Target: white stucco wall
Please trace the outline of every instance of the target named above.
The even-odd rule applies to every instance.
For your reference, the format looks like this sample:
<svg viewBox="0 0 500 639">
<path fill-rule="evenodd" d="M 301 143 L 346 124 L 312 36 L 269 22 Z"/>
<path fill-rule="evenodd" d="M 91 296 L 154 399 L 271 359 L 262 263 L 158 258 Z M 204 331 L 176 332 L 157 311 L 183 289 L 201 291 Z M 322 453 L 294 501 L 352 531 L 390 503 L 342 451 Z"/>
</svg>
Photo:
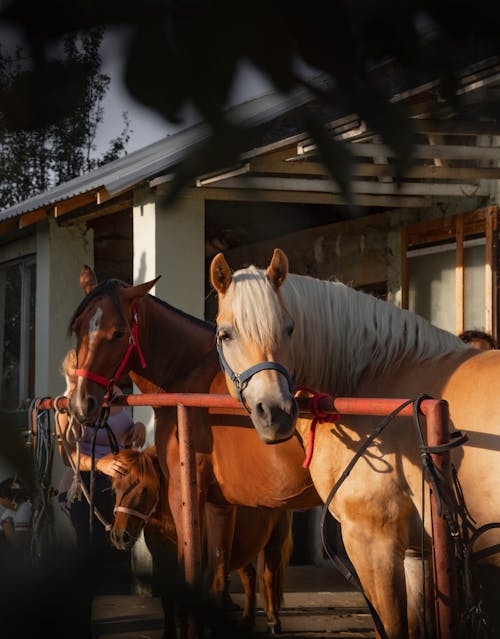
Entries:
<svg viewBox="0 0 500 639">
<path fill-rule="evenodd" d="M 64 384 L 60 372 L 60 366 L 65 353 L 74 343 L 67 338 L 67 328 L 71 316 L 83 296 L 79 283 L 80 270 L 84 264 L 93 265 L 93 231 L 82 226 L 61 227 L 51 220 L 48 225 L 39 228 L 37 235 L 36 328 L 36 354 L 35 391 L 37 396 L 48 395 L 54 396 L 64 391 Z"/>
<path fill-rule="evenodd" d="M 150 292 L 173 306 L 202 319 L 204 314 L 205 278 L 205 232 L 204 201 L 196 199 L 179 198 L 172 207 L 165 207 L 160 200 L 156 199 L 151 191 L 136 192 L 133 215 L 134 256 L 133 263 L 134 285 L 149 281 L 161 275 L 160 279 Z M 151 558 L 142 537 L 133 548 L 134 567 L 137 572 L 148 573 L 151 569 Z M 154 440 L 154 413 L 150 407 L 134 407 L 134 419 L 144 421 L 147 429 L 147 443 L 152 444 Z M 137 586 L 138 592 L 142 592 L 140 582 Z M 134 393 L 139 393 L 138 389 L 134 388 Z"/>
<path fill-rule="evenodd" d="M 36 346 L 35 397 L 49 396 L 54 397 L 63 393 L 66 385 L 60 372 L 61 364 L 65 354 L 74 344 L 67 336 L 67 330 L 70 318 L 83 296 L 79 283 L 80 270 L 84 264 L 93 265 L 93 231 L 82 226 L 61 227 L 51 220 L 48 225 L 40 225 L 37 231 L 36 245 L 37 267 L 36 298 Z M 69 522 L 57 506 L 57 500 L 53 501 L 56 520 L 56 529 L 61 538 L 70 541 L 73 537 L 73 532 Z M 61 477 L 66 468 L 57 450 L 53 459 L 52 485 L 57 488 Z"/>
<path fill-rule="evenodd" d="M 152 293 L 176 307 L 201 319 L 204 315 L 205 277 L 205 228 L 204 201 L 196 198 L 181 197 L 172 205 L 167 208 L 161 199 L 156 200 L 150 191 L 143 191 L 136 194 L 133 218 L 134 222 L 134 283 L 141 283 L 162 275 Z"/>
<path fill-rule="evenodd" d="M 204 201 L 197 199 L 181 197 L 171 206 L 167 208 L 150 190 L 136 191 L 133 215 L 134 241 L 133 269 L 134 285 L 149 281 L 161 275 L 160 279 L 150 292 L 174 306 L 199 318 L 204 318 L 205 277 L 205 230 Z M 152 443 L 154 431 L 152 408 L 137 406 L 134 410 L 134 418 L 139 419 L 147 425 L 148 443 Z"/>
</svg>

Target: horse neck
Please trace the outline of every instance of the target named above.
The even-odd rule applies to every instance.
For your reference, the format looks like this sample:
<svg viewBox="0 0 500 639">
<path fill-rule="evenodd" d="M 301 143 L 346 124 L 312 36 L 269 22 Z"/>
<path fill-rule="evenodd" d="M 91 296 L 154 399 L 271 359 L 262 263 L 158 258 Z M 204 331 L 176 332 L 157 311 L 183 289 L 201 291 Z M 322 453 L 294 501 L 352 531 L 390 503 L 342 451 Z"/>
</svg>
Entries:
<svg viewBox="0 0 500 639">
<path fill-rule="evenodd" d="M 317 280 L 297 275 L 291 278 L 291 286 L 285 293 L 286 304 L 296 321 L 296 330 L 294 334 L 293 358 L 299 384 L 339 395 L 354 395 L 361 383 L 402 367 L 464 352 L 465 345 L 454 335 L 436 327 L 417 315 L 339 283 Z"/>
<path fill-rule="evenodd" d="M 147 296 L 141 303 L 139 325 L 139 342 L 147 367 L 143 370 L 136 356 L 132 361 L 131 376 L 142 392 L 152 392 L 152 386 L 166 390 L 187 391 L 195 371 L 204 368 L 207 379 L 207 387 L 218 369 L 217 356 L 215 345 L 215 332 L 210 325 L 156 300 L 151 296 Z M 199 382 L 204 386 L 205 382 Z"/>
<path fill-rule="evenodd" d="M 175 526 L 168 499 L 168 481 L 163 474 L 158 463 L 155 463 L 155 468 L 159 478 L 159 491 L 158 502 L 155 510 L 147 523 L 148 528 L 151 530 L 155 530 L 162 534 L 164 534 L 172 540 L 176 540 Z"/>
</svg>

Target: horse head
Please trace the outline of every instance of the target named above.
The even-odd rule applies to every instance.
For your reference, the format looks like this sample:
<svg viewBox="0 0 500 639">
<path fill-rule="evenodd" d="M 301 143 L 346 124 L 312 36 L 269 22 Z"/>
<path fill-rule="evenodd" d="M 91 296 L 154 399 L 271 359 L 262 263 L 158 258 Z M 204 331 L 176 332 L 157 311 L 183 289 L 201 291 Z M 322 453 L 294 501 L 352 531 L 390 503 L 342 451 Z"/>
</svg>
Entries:
<svg viewBox="0 0 500 639">
<path fill-rule="evenodd" d="M 70 411 L 77 421 L 83 424 L 94 424 L 100 413 L 102 404 L 112 393 L 113 383 L 130 368 L 129 355 L 137 356 L 140 349 L 136 336 L 138 311 L 142 300 L 160 278 L 135 286 L 130 286 L 116 279 L 108 279 L 98 284 L 91 267 L 84 266 L 80 275 L 80 284 L 84 292 L 85 296 L 71 318 L 69 332 L 76 335 L 76 358 L 74 387 L 70 394 Z"/>
<path fill-rule="evenodd" d="M 112 481 L 112 488 L 115 493 L 114 521 L 110 534 L 111 541 L 116 548 L 122 550 L 131 548 L 137 540 L 145 525 L 157 510 L 160 492 L 160 471 L 154 447 L 141 451 L 126 448 L 118 453 L 129 469 L 125 476 L 115 476 Z"/>
<path fill-rule="evenodd" d="M 280 249 L 275 249 L 271 262 L 265 272 L 253 267 L 232 273 L 222 253 L 215 256 L 211 264 L 210 277 L 212 285 L 218 294 L 219 307 L 217 319 L 217 344 L 222 367 L 225 373 L 230 393 L 240 399 L 248 412 L 260 438 L 266 443 L 275 443 L 289 439 L 294 433 L 297 414 L 297 407 L 294 397 L 294 387 L 293 374 L 290 370 L 291 352 L 291 340 L 294 324 L 281 299 L 280 290 L 288 273 L 288 259 Z"/>
</svg>

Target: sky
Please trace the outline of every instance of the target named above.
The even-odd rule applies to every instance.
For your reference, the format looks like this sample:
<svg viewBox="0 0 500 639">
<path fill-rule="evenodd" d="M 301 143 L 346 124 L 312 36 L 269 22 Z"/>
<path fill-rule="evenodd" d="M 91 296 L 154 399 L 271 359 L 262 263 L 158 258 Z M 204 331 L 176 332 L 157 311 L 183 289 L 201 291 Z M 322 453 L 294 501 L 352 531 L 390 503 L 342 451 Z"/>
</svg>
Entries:
<svg viewBox="0 0 500 639">
<path fill-rule="evenodd" d="M 96 140 L 97 154 L 100 155 L 107 150 L 109 141 L 121 134 L 123 127 L 122 111 L 127 111 L 132 132 L 127 147 L 128 153 L 144 147 L 195 122 L 197 118 L 193 112 L 187 112 L 185 121 L 181 126 L 171 124 L 154 111 L 144 106 L 130 96 L 123 80 L 126 39 L 124 32 L 114 31 L 107 35 L 101 49 L 103 63 L 102 72 L 110 76 L 111 82 L 103 104 L 104 118 L 99 128 Z M 272 90 L 270 83 L 254 68 L 248 64 L 242 66 L 236 78 L 229 105 L 234 105 Z"/>
</svg>

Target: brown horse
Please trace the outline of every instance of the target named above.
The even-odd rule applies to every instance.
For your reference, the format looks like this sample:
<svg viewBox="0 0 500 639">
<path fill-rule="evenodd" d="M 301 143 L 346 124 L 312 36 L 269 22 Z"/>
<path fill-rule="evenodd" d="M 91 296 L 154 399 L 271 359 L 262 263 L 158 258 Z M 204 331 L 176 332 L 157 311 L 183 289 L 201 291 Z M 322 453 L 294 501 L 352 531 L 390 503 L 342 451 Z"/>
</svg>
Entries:
<svg viewBox="0 0 500 639">
<path fill-rule="evenodd" d="M 288 273 L 287 256 L 277 248 L 266 271 L 252 266 L 233 273 L 221 253 L 211 263 L 211 281 L 219 296 L 218 339 L 231 394 L 239 396 L 249 408 L 254 426 L 264 442 L 281 442 L 298 431 L 306 438 L 312 421 L 297 419 L 290 407 L 294 397 L 289 378 L 295 373 L 297 384 L 334 396 L 416 398 L 423 393 L 448 401 L 453 426 L 469 435 L 465 446 L 452 449 L 452 458 L 471 517 L 461 521 L 474 542 L 468 549 L 472 556 L 500 567 L 500 516 L 500 352 L 470 349 L 454 335 L 434 327 L 421 317 L 336 282 Z M 430 629 L 431 600 L 423 592 L 431 585 L 421 565 L 422 539 L 426 558 L 430 553 L 431 537 L 428 490 L 422 491 L 422 466 L 418 435 L 409 418 L 397 417 L 366 450 L 339 489 L 328 508 L 341 525 L 344 544 L 366 594 L 383 626 L 379 632 L 391 639 L 422 636 Z M 309 472 L 324 502 L 355 454 L 374 431 L 378 418 L 344 415 L 334 423 L 318 424 Z M 241 379 L 245 379 L 245 389 L 235 387 Z"/>
<path fill-rule="evenodd" d="M 291 511 L 263 508 L 237 506 L 234 536 L 229 565 L 229 571 L 238 571 L 245 592 L 243 621 L 250 627 L 255 626 L 256 594 L 256 578 L 258 574 L 260 591 L 266 613 L 268 629 L 273 635 L 281 631 L 279 612 L 283 598 L 283 587 L 292 544 L 291 529 Z M 168 492 L 168 482 L 159 467 L 155 447 L 141 451 L 126 449 L 118 454 L 128 467 L 127 476 L 113 478 L 113 488 L 116 494 L 115 518 L 111 531 L 112 542 L 119 549 L 131 548 L 143 528 L 146 545 L 151 553 L 156 573 L 165 575 L 164 558 L 166 554 L 171 558 L 176 556 L 177 542 L 175 527 L 166 496 Z M 257 573 L 252 562 L 258 555 Z M 164 604 L 167 610 L 172 608 Z"/>
<path fill-rule="evenodd" d="M 156 280 L 132 287 L 116 279 L 98 283 L 90 267 L 83 267 L 80 283 L 86 295 L 74 313 L 69 326 L 77 338 L 76 350 L 78 383 L 70 401 L 70 410 L 78 422 L 94 424 L 111 380 L 127 372 L 142 392 L 227 392 L 215 345 L 215 327 L 176 309 L 148 293 Z M 189 410 L 196 460 L 198 499 L 203 539 L 206 531 L 207 561 L 213 575 L 213 589 L 222 595 L 226 592 L 227 562 L 231 554 L 235 517 L 235 505 L 284 509 L 308 509 L 321 503 L 307 470 L 303 469 L 304 450 L 299 437 L 293 437 L 280 447 L 270 447 L 260 442 L 249 417 L 198 408 Z M 155 443 L 162 472 L 168 477 L 168 499 L 178 536 L 179 559 L 182 555 L 184 543 L 182 530 L 177 413 L 175 408 L 155 409 Z"/>
</svg>

